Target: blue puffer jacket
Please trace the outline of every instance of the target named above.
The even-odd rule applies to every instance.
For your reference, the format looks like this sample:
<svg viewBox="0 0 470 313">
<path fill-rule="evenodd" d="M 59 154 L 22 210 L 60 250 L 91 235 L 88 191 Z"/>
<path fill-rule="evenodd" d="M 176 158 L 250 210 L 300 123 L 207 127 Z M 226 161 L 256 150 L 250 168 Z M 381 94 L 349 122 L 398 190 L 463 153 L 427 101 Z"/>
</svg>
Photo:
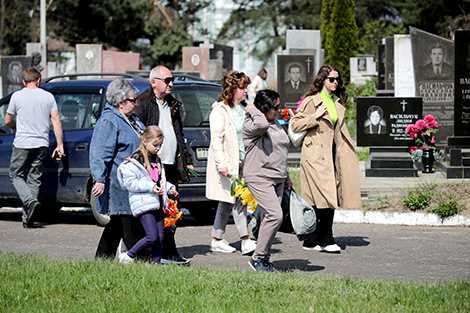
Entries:
<svg viewBox="0 0 470 313">
<path fill-rule="evenodd" d="M 127 157 L 119 167 L 117 176 L 122 189 L 129 191 L 129 201 L 131 209 L 133 215 L 136 216 L 151 210 L 158 210 L 160 206 L 159 196 L 155 193 L 153 193 L 153 188 L 156 183 L 151 178 L 149 174 L 142 164 L 140 164 L 137 160 Z M 161 186 L 164 186 L 165 191 L 163 194 L 164 207 L 168 208 L 169 202 L 168 196 L 167 194 L 174 185 L 166 181 L 165 172 L 162 164 L 161 182 Z"/>
</svg>

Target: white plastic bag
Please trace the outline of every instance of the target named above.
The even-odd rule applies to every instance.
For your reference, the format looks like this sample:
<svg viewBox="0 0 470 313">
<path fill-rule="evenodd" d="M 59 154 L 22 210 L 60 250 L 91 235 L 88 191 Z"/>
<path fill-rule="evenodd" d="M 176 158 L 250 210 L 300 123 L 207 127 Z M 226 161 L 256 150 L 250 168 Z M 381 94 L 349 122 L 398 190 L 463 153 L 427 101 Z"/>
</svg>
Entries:
<svg viewBox="0 0 470 313">
<path fill-rule="evenodd" d="M 307 132 L 307 130 L 302 131 L 297 133 L 292 131 L 291 124 L 289 121 L 288 128 L 288 135 L 294 147 L 298 147 L 301 145 L 304 138 Z M 291 119 L 294 115 L 292 109 L 288 109 Z"/>
</svg>

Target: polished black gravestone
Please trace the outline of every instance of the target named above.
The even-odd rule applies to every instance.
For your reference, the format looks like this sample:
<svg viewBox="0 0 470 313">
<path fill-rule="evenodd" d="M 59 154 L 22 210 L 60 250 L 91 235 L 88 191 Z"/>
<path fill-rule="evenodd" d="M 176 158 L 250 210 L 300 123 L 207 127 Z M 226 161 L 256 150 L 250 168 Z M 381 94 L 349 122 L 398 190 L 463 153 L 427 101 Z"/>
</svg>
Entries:
<svg viewBox="0 0 470 313">
<path fill-rule="evenodd" d="M 455 31 L 455 81 L 454 128 L 454 135 L 447 138 L 447 145 L 446 149 L 449 153 L 450 162 L 447 168 L 447 178 L 461 179 L 462 178 L 470 178 L 470 31 Z"/>
<path fill-rule="evenodd" d="M 3 95 L 6 95 L 16 90 L 20 89 L 24 87 L 23 82 L 23 71 L 28 68 L 32 66 L 32 56 L 1 56 L 1 67 L 3 90 Z"/>
<path fill-rule="evenodd" d="M 416 123 L 417 120 L 422 118 L 422 98 L 373 97 L 357 97 L 357 146 L 365 146 L 370 147 L 370 169 L 366 169 L 366 177 L 414 177 L 418 175 L 409 153 L 409 147 L 414 145 L 414 141 L 406 134 L 406 129 L 408 125 Z"/>
<path fill-rule="evenodd" d="M 380 44 L 379 46 L 378 44 L 378 89 L 381 90 L 385 90 L 386 73 L 385 72 L 385 57 L 386 59 L 385 52 L 385 46 L 384 44 Z"/>
</svg>

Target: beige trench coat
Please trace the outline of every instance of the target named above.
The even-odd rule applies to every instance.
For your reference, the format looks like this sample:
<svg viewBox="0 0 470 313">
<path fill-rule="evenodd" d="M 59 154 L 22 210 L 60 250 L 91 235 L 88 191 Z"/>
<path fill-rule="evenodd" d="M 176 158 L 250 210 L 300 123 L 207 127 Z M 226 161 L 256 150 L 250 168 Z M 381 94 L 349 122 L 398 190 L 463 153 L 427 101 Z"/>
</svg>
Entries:
<svg viewBox="0 0 470 313">
<path fill-rule="evenodd" d="M 304 99 L 299 107 L 297 115 L 292 118 L 292 131 L 297 132 L 308 130 L 301 146 L 301 175 L 302 197 L 318 208 L 361 208 L 359 166 L 357 154 L 344 120 L 345 108 L 338 97 L 334 96 L 334 100 L 338 116 L 335 127 L 327 113 L 317 120 L 314 115 L 317 107 L 323 102 L 319 93 Z M 335 160 L 333 160 L 333 143 L 336 143 Z"/>
<path fill-rule="evenodd" d="M 237 176 L 239 172 L 239 144 L 235 124 L 230 107 L 222 102 L 215 102 L 210 117 L 210 129 L 211 139 L 208 157 L 206 177 L 206 197 L 209 199 L 231 203 L 235 203 L 236 198 L 231 196 L 231 179 L 223 176 L 218 172 L 218 168 L 228 167 L 228 173 Z"/>
</svg>

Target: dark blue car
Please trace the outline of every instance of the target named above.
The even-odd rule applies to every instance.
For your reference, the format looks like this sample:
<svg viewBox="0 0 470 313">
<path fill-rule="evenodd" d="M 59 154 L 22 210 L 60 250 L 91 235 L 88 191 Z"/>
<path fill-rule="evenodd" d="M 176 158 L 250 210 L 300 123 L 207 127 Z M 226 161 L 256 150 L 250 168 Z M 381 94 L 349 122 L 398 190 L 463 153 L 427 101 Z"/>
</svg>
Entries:
<svg viewBox="0 0 470 313">
<path fill-rule="evenodd" d="M 91 206 L 93 213 L 101 225 L 107 223 L 107 217 L 97 214 L 94 205 L 94 199 L 91 195 L 92 181 L 89 165 L 89 146 L 95 124 L 100 115 L 105 103 L 106 88 L 113 79 L 80 79 L 79 75 L 73 80 L 54 81 L 50 79 L 44 81 L 40 87 L 52 93 L 56 99 L 64 132 L 64 148 L 66 156 L 58 165 L 50 157 L 55 146 L 55 137 L 51 130 L 50 137 L 50 148 L 44 166 L 44 172 L 39 197 L 42 207 L 49 212 L 57 212 L 63 207 L 82 207 Z M 205 196 L 205 177 L 208 149 L 210 141 L 209 116 L 213 103 L 217 98 L 221 90 L 221 85 L 182 76 L 176 76 L 172 95 L 183 103 L 181 113 L 186 143 L 192 155 L 195 169 L 201 173 L 199 177 L 192 177 L 190 182 L 180 184 L 180 200 L 182 207 L 188 208 L 195 219 L 210 219 L 214 212 L 214 202 L 208 200 Z M 11 94 L 0 99 L 0 207 L 14 207 L 21 206 L 21 202 L 8 176 L 14 131 L 4 124 L 4 119 Z M 149 80 L 136 75 L 122 74 L 131 80 L 135 87 L 141 92 L 150 87 Z"/>
</svg>

